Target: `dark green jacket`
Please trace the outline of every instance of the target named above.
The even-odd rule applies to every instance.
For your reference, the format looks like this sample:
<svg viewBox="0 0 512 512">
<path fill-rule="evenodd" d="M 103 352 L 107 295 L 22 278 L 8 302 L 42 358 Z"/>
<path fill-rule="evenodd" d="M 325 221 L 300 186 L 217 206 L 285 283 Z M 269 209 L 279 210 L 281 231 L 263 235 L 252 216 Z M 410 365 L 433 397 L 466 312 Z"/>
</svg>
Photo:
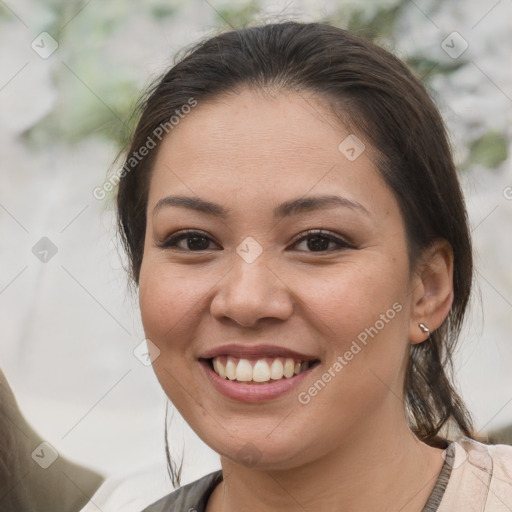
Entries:
<svg viewBox="0 0 512 512">
<path fill-rule="evenodd" d="M 146 508 L 143 512 L 172 512 L 176 511 L 185 512 L 204 512 L 209 498 L 215 488 L 223 480 L 222 471 L 218 470 L 203 477 L 202 478 L 180 488 Z"/>
</svg>

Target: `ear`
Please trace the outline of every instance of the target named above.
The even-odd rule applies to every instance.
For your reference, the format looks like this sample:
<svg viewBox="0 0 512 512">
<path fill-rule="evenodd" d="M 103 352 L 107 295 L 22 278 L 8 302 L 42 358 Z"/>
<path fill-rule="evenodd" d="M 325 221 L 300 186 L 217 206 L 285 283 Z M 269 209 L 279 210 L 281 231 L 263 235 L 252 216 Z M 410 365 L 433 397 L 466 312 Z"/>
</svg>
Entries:
<svg viewBox="0 0 512 512">
<path fill-rule="evenodd" d="M 425 341 L 429 334 L 423 331 L 419 324 L 424 324 L 431 333 L 443 323 L 449 312 L 454 298 L 453 289 L 453 251 L 450 244 L 445 239 L 437 239 L 423 252 L 417 264 L 412 282 L 411 299 L 411 317 L 409 329 L 409 337 L 410 343 L 415 344 Z"/>
</svg>

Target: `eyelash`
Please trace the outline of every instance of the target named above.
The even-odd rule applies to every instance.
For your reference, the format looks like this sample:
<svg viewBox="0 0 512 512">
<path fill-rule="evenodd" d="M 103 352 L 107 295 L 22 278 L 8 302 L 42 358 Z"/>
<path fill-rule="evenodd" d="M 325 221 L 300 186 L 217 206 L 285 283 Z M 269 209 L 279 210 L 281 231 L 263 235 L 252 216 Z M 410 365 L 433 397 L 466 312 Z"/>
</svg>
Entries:
<svg viewBox="0 0 512 512">
<path fill-rule="evenodd" d="M 302 236 L 294 241 L 292 245 L 295 245 L 314 236 L 327 239 L 331 242 L 337 244 L 338 248 L 318 251 L 302 251 L 300 252 L 321 253 L 332 252 L 337 250 L 350 249 L 356 249 L 356 247 L 343 240 L 328 233 L 320 229 L 312 229 L 306 231 Z M 205 252 L 210 249 L 196 250 L 196 251 L 177 247 L 177 245 L 180 241 L 185 240 L 194 236 L 199 236 L 206 239 L 211 240 L 207 235 L 199 231 L 189 230 L 171 236 L 161 242 L 157 242 L 156 246 L 163 249 L 174 249 L 189 252 Z"/>
</svg>

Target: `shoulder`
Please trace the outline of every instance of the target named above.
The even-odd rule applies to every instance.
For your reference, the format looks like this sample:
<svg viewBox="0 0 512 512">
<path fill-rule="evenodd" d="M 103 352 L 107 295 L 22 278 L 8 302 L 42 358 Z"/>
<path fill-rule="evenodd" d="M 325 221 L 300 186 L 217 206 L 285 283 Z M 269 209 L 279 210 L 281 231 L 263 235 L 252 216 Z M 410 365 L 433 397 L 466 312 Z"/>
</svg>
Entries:
<svg viewBox="0 0 512 512">
<path fill-rule="evenodd" d="M 487 447 L 494 462 L 494 466 L 496 470 L 505 475 L 512 481 L 512 446 L 506 445 L 490 445 Z"/>
<path fill-rule="evenodd" d="M 197 512 L 204 512 L 208 499 L 214 489 L 222 480 L 222 471 L 218 470 L 203 477 L 174 491 L 143 510 L 143 512 L 186 512 L 193 509 Z"/>
<path fill-rule="evenodd" d="M 490 492 L 493 496 L 493 499 L 500 501 L 507 506 L 508 510 L 512 510 L 512 446 L 506 445 L 491 445 L 487 447 L 493 461 L 493 475 L 490 488 Z"/>
<path fill-rule="evenodd" d="M 457 442 L 464 450 L 469 458 L 475 463 L 484 468 L 490 469 L 493 478 L 503 478 L 508 479 L 509 483 L 512 484 L 512 446 L 501 444 L 491 445 L 470 439 L 464 438 Z"/>
<path fill-rule="evenodd" d="M 464 437 L 450 444 L 454 454 L 450 464 L 452 466 L 451 473 L 444 495 L 438 510 L 440 512 L 454 512 L 458 511 L 471 512 L 501 512 L 512 510 L 512 446 L 504 445 L 489 445 Z"/>
</svg>

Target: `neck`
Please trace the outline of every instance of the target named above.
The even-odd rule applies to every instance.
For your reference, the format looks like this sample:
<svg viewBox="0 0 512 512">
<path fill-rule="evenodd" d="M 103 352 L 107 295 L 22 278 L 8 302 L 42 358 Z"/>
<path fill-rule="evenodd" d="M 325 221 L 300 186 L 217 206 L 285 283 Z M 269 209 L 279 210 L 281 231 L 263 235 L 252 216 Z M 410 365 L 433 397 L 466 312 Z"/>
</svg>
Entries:
<svg viewBox="0 0 512 512">
<path fill-rule="evenodd" d="M 331 452 L 304 465 L 286 470 L 260 470 L 241 466 L 224 457 L 221 458 L 224 480 L 214 491 L 209 501 L 207 512 L 232 512 L 242 510 L 249 512 L 265 510 L 269 512 L 286 510 L 291 512 L 309 510 L 321 511 L 343 510 L 347 512 L 360 512 L 369 510 L 418 512 L 422 510 L 435 484 L 443 463 L 440 449 L 431 447 L 419 441 L 410 430 L 403 415 L 399 420 L 383 422 L 381 418 L 376 418 L 348 436 Z"/>
</svg>

